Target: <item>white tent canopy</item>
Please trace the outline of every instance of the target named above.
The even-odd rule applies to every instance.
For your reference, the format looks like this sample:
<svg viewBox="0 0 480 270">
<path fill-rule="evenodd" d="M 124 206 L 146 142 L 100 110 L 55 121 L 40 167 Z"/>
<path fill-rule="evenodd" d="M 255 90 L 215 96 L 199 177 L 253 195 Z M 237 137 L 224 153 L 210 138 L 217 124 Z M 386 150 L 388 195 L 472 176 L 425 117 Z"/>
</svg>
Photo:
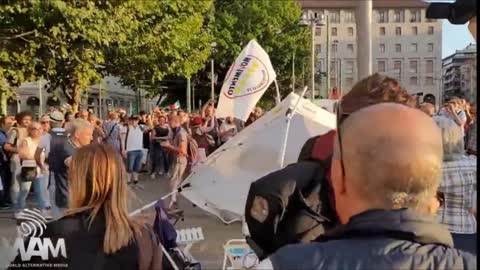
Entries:
<svg viewBox="0 0 480 270">
<path fill-rule="evenodd" d="M 280 163 L 279 159 L 284 139 L 287 122 L 286 112 L 292 110 L 300 97 L 292 92 L 277 106 L 251 125 L 243 130 L 209 156 L 205 162 L 196 166 L 187 178 L 184 183 L 191 183 L 190 187 L 184 189 L 181 194 L 199 207 L 219 217 L 223 222 L 228 223 L 236 220 L 240 220 L 243 215 L 250 183 L 271 172 L 280 169 Z M 296 162 L 301 149 L 306 140 L 314 136 L 326 133 L 336 127 L 335 116 L 313 104 L 308 100 L 302 98 L 291 121 L 286 148 L 285 165 Z"/>
</svg>

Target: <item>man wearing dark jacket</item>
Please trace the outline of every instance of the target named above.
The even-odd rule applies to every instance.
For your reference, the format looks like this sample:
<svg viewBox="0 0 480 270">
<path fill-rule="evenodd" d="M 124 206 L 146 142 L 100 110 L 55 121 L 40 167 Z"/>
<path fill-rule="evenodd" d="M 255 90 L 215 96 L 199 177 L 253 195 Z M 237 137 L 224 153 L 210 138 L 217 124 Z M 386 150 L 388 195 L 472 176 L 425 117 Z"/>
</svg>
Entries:
<svg viewBox="0 0 480 270">
<path fill-rule="evenodd" d="M 337 132 L 331 171 L 331 178 L 336 210 L 341 225 L 322 236 L 318 243 L 290 245 L 279 250 L 259 265 L 257 269 L 451 269 L 476 269 L 476 257 L 472 254 L 454 249 L 452 238 L 447 229 L 436 222 L 434 217 L 439 205 L 436 194 L 439 185 L 443 155 L 441 135 L 434 122 L 421 111 L 397 104 L 385 103 L 364 108 L 352 114 L 340 126 Z"/>
</svg>

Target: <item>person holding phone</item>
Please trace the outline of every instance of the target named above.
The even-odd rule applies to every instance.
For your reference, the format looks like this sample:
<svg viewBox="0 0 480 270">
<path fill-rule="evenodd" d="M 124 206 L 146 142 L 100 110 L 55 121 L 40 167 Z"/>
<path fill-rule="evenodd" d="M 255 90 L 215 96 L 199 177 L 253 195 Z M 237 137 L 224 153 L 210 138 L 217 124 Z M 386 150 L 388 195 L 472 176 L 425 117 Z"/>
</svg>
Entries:
<svg viewBox="0 0 480 270">
<path fill-rule="evenodd" d="M 221 143 L 222 144 L 224 144 L 238 133 L 236 124 L 234 122 L 234 118 L 230 116 L 228 116 L 222 124 L 219 129 L 219 135 Z"/>
</svg>

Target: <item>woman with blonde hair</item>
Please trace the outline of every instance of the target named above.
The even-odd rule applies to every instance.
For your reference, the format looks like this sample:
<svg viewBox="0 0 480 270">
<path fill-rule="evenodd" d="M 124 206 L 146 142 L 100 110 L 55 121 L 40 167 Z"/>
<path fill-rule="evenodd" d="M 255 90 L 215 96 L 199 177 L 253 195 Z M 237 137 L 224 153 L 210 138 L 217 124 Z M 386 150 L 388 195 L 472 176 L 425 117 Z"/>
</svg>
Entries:
<svg viewBox="0 0 480 270">
<path fill-rule="evenodd" d="M 90 144 L 77 150 L 72 159 L 69 171 L 69 189 L 70 203 L 64 217 L 48 224 L 42 238 L 49 237 L 55 245 L 59 240 L 64 239 L 67 257 L 60 255 L 55 258 L 49 257 L 48 261 L 43 261 L 41 257 L 35 256 L 27 263 L 38 260 L 33 263 L 63 263 L 70 269 L 162 269 L 161 262 L 162 255 L 157 238 L 150 227 L 139 220 L 129 217 L 127 196 L 129 192 L 126 181 L 126 171 L 121 157 L 116 149 L 106 144 Z M 17 256 L 15 263 L 22 264 L 21 257 Z"/>
</svg>

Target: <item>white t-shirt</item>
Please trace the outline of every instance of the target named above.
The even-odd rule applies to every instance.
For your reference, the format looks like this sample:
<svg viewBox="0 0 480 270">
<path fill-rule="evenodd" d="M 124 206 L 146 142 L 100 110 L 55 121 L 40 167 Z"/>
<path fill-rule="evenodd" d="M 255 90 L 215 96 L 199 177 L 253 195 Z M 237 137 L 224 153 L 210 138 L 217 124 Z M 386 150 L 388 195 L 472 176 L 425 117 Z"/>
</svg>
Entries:
<svg viewBox="0 0 480 270">
<path fill-rule="evenodd" d="M 142 150 L 143 148 L 143 129 L 139 124 L 136 128 L 132 126 L 126 126 L 122 127 L 121 134 L 125 134 L 123 135 L 125 136 L 129 135 L 126 138 L 125 149 L 127 152 L 131 151 Z"/>
</svg>

